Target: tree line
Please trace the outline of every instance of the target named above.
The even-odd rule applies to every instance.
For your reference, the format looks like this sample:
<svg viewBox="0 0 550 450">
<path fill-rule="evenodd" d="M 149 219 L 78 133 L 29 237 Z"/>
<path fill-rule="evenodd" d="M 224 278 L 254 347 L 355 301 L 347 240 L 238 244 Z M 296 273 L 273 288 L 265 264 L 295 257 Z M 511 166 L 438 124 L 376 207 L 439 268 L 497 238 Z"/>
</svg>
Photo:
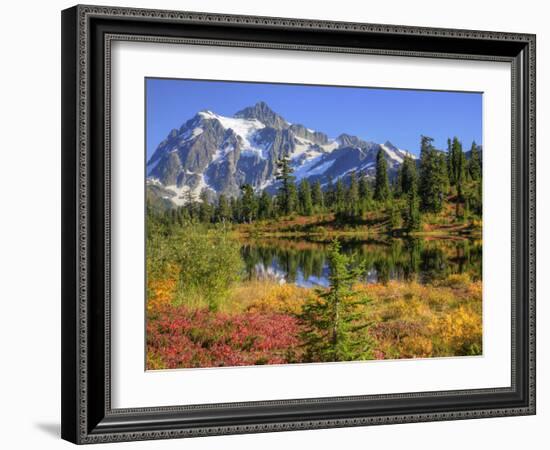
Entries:
<svg viewBox="0 0 550 450">
<path fill-rule="evenodd" d="M 312 183 L 305 178 L 296 183 L 289 156 L 284 156 L 277 163 L 276 179 L 279 183 L 276 193 L 272 195 L 265 189 L 259 192 L 249 184 L 241 185 L 239 197 L 231 197 L 221 194 L 212 202 L 207 191 L 202 192 L 198 201 L 191 198 L 184 206 L 168 211 L 169 220 L 183 222 L 193 219 L 208 223 L 248 223 L 258 220 L 267 220 L 296 214 L 306 216 L 325 213 L 334 213 L 336 220 L 352 223 L 362 219 L 366 212 L 384 210 L 389 218 L 390 229 L 403 228 L 409 231 L 419 229 L 423 213 L 440 213 L 446 200 L 454 202 L 456 218 L 467 218 L 473 215 L 482 216 L 482 162 L 479 146 L 473 141 L 468 160 L 458 138 L 449 139 L 447 151 L 437 150 L 433 145 L 433 138 L 421 135 L 419 163 L 407 155 L 394 178 L 390 179 L 383 149 L 377 153 L 374 181 L 369 178 L 365 172 L 352 171 L 347 178 L 341 177 L 335 181 L 331 179 L 323 186 L 319 180 Z"/>
</svg>

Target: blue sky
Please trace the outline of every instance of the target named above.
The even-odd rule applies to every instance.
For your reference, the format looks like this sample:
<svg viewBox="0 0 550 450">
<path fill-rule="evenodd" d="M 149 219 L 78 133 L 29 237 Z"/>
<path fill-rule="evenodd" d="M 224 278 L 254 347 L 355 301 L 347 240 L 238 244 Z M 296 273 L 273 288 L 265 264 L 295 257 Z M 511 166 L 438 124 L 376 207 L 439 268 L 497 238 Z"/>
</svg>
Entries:
<svg viewBox="0 0 550 450">
<path fill-rule="evenodd" d="M 447 138 L 457 136 L 463 143 L 464 149 L 469 149 L 472 141 L 482 144 L 482 93 L 472 93 L 370 88 L 228 82 L 147 78 L 146 82 L 147 92 L 146 96 L 147 158 L 151 156 L 158 145 L 173 128 L 178 128 L 200 110 L 210 110 L 222 115 L 230 116 L 247 106 L 264 101 L 276 112 L 292 123 L 300 123 L 309 128 L 325 132 L 333 139 L 342 133 L 356 135 L 366 140 L 382 143 L 389 140 L 398 147 L 419 154 L 420 134 L 434 137 L 436 147 L 445 149 Z"/>
</svg>

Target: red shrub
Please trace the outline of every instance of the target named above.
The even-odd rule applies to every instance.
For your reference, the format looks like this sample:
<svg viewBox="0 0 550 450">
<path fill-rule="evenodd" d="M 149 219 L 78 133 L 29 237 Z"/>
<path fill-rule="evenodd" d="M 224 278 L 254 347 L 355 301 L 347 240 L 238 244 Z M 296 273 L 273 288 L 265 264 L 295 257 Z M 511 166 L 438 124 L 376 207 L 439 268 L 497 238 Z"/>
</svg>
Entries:
<svg viewBox="0 0 550 450">
<path fill-rule="evenodd" d="M 299 331 L 296 319 L 289 315 L 278 313 L 260 313 L 248 312 L 232 315 L 205 310 L 191 310 L 181 306 L 177 307 L 166 305 L 158 309 L 147 325 L 147 365 L 149 369 L 196 367 L 240 366 L 245 365 L 290 363 L 295 361 L 298 353 Z"/>
</svg>

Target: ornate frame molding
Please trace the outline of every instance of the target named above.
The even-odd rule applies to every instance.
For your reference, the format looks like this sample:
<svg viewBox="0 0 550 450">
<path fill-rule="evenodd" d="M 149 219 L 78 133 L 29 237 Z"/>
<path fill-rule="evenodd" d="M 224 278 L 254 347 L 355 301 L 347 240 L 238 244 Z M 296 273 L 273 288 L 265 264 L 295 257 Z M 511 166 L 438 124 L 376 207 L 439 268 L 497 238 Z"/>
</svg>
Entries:
<svg viewBox="0 0 550 450">
<path fill-rule="evenodd" d="M 65 226 L 63 260 L 63 377 L 72 381 L 63 390 L 63 437 L 77 443 L 91 443 L 323 428 L 535 414 L 535 65 L 535 35 L 523 34 L 309 20 L 90 6 L 76 6 L 63 13 L 64 41 L 63 59 L 64 94 L 63 167 L 63 219 Z M 173 414 L 185 412 L 191 408 L 206 410 L 214 408 L 253 406 L 286 406 L 345 401 L 356 398 L 347 397 L 184 407 L 113 410 L 110 403 L 110 157 L 110 48 L 113 40 L 251 47 L 256 48 L 394 55 L 404 56 L 507 61 L 512 64 L 513 86 L 522 103 L 513 102 L 513 147 L 520 145 L 513 153 L 513 169 L 522 178 L 527 191 L 517 191 L 518 186 L 513 185 L 513 196 L 525 198 L 513 204 L 513 247 L 521 250 L 519 257 L 526 256 L 517 288 L 529 294 L 522 300 L 525 309 L 523 322 L 513 309 L 513 327 L 520 326 L 527 351 L 520 362 L 516 360 L 516 342 L 513 343 L 513 382 L 511 388 L 371 396 L 359 397 L 365 401 L 387 399 L 415 400 L 427 397 L 490 395 L 515 391 L 517 375 L 525 386 L 527 397 L 510 406 L 361 416 L 240 424 L 176 426 L 162 425 Z M 374 47 L 281 43 L 258 40 L 155 36 L 140 34 L 106 32 L 98 36 L 104 47 L 101 70 L 105 69 L 103 92 L 104 121 L 103 128 L 103 218 L 93 217 L 92 198 L 98 199 L 91 187 L 100 180 L 93 179 L 91 138 L 94 116 L 90 114 L 93 99 L 98 95 L 90 80 L 99 73 L 94 54 L 98 52 L 97 35 L 91 29 L 93 21 L 100 19 L 123 23 L 134 21 L 144 24 L 155 22 L 171 26 L 244 27 L 252 35 L 256 30 L 268 29 L 273 32 L 315 30 L 341 34 L 376 35 L 378 40 L 388 37 L 470 40 L 472 52 L 450 53 L 436 50 L 392 49 Z M 97 227 L 95 220 L 103 221 L 103 260 L 104 288 L 103 323 L 100 327 L 91 317 L 91 267 L 98 262 L 92 255 L 90 232 Z M 92 406 L 89 395 L 92 390 L 90 375 L 90 348 L 99 341 L 90 337 L 96 330 L 103 333 L 104 361 L 103 408 Z M 511 48 L 510 54 L 481 54 L 474 51 L 482 40 L 503 43 L 502 48 Z M 139 418 L 144 415 L 154 415 L 158 427 L 143 425 Z M 135 417 L 134 426 L 120 426 L 120 420 Z M 521 364 L 522 374 L 515 374 L 515 363 Z M 527 242 L 516 242 L 518 233 Z M 513 257 L 513 272 L 518 258 Z M 512 290 L 515 299 L 516 287 L 513 283 Z"/>
</svg>

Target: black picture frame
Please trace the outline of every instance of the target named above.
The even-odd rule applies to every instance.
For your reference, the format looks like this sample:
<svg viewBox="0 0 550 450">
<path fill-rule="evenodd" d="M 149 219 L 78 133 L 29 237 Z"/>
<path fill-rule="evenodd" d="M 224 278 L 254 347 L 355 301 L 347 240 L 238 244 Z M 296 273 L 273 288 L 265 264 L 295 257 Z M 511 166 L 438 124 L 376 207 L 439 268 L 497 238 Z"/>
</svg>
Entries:
<svg viewBox="0 0 550 450">
<path fill-rule="evenodd" d="M 227 15 L 78 5 L 62 12 L 62 438 L 78 444 L 183 437 L 476 418 L 535 414 L 535 35 L 523 34 L 294 19 Z M 344 397 L 129 409 L 112 409 L 110 398 L 110 141 L 109 112 L 110 90 L 110 43 L 114 40 L 139 40 L 163 43 L 191 42 L 198 44 L 425 57 L 506 61 L 512 65 L 512 212 L 512 382 L 510 387 L 500 388 Z"/>
</svg>

